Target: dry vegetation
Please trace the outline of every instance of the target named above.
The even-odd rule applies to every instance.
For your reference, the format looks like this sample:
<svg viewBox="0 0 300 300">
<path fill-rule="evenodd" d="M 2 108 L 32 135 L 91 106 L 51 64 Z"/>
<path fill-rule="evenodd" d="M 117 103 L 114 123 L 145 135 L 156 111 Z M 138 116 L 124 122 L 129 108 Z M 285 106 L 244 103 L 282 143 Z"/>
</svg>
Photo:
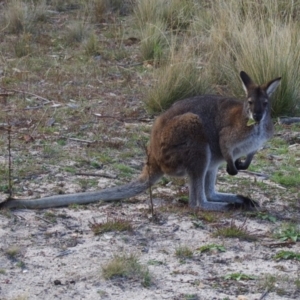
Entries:
<svg viewBox="0 0 300 300">
<path fill-rule="evenodd" d="M 238 77 L 239 70 L 246 70 L 258 83 L 282 75 L 282 85 L 273 99 L 273 112 L 276 129 L 275 137 L 256 156 L 249 170 L 233 178 L 221 169 L 218 184 L 219 190 L 233 190 L 256 199 L 262 206 L 261 211 L 248 213 L 237 211 L 225 214 L 189 210 L 186 205 L 187 188 L 184 180 L 165 178 L 153 189 L 154 217 L 149 213 L 146 195 L 119 204 L 79 206 L 41 211 L 0 211 L 0 250 L 0 299 L 102 299 L 237 299 L 238 295 L 245 295 L 246 299 L 298 299 L 300 294 L 299 240 L 300 196 L 300 125 L 278 125 L 276 117 L 299 115 L 300 87 L 300 52 L 299 31 L 300 1 L 170 0 L 86 0 L 30 0 L 0 1 L 0 148 L 0 195 L 3 202 L 11 192 L 14 196 L 36 198 L 46 195 L 94 190 L 127 182 L 138 175 L 145 158 L 144 147 L 148 140 L 153 116 L 168 107 L 175 101 L 192 95 L 213 92 L 237 96 L 243 94 Z"/>
</svg>

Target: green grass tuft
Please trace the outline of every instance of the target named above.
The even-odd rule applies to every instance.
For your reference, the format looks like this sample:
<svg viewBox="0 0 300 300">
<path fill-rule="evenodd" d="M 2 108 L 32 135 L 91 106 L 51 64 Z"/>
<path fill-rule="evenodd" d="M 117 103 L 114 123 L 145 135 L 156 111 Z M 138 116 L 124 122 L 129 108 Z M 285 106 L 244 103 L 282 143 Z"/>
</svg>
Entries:
<svg viewBox="0 0 300 300">
<path fill-rule="evenodd" d="M 140 281 L 144 287 L 149 287 L 151 284 L 151 276 L 149 271 L 147 267 L 141 264 L 136 256 L 132 254 L 128 255 L 117 255 L 112 258 L 107 264 L 102 266 L 102 272 L 105 279 L 115 279 L 120 278 L 129 279 L 133 280 Z"/>
</svg>

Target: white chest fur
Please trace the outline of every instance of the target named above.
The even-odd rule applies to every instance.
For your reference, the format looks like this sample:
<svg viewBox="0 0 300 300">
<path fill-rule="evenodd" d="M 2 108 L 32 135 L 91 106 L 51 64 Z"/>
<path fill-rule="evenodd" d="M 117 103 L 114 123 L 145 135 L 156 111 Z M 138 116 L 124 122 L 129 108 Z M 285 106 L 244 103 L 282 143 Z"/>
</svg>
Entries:
<svg viewBox="0 0 300 300">
<path fill-rule="evenodd" d="M 265 142 L 269 139 L 269 135 L 266 131 L 265 129 L 266 129 L 263 123 L 260 124 L 254 125 L 253 124 L 253 128 L 245 138 L 237 143 L 234 147 L 233 152 L 233 156 L 234 160 L 235 160 L 241 157 L 250 153 L 255 152 L 261 148 Z"/>
</svg>

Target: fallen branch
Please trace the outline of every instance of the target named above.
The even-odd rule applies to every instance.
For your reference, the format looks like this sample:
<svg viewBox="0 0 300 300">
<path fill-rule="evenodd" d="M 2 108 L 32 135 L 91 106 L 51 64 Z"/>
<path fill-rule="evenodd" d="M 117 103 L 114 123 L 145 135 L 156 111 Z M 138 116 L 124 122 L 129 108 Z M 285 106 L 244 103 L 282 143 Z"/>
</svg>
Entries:
<svg viewBox="0 0 300 300">
<path fill-rule="evenodd" d="M 295 242 L 293 241 L 283 241 L 285 242 L 280 242 L 270 243 L 262 244 L 262 245 L 270 248 L 283 247 L 289 247 L 295 244 Z"/>
<path fill-rule="evenodd" d="M 281 124 L 289 125 L 295 123 L 299 123 L 300 121 L 300 117 L 284 117 L 282 118 L 278 118 L 278 123 Z"/>
</svg>

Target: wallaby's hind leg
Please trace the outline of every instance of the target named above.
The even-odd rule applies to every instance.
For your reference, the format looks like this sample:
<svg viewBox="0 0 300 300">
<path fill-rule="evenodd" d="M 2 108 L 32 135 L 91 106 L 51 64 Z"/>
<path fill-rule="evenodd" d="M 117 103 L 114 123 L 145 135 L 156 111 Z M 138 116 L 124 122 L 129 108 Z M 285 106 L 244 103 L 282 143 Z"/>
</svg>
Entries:
<svg viewBox="0 0 300 300">
<path fill-rule="evenodd" d="M 173 176 L 183 176 L 187 174 L 190 180 L 190 187 L 189 191 L 190 195 L 189 200 L 189 206 L 194 207 L 201 206 L 206 200 L 204 185 L 205 175 L 207 169 L 210 161 L 210 149 L 206 135 L 204 131 L 202 123 L 199 117 L 191 112 L 173 117 L 165 122 L 161 131 L 157 131 L 158 135 L 153 135 L 151 140 L 153 152 L 156 156 L 156 160 L 164 173 Z"/>
<path fill-rule="evenodd" d="M 234 204 L 243 205 L 247 207 L 254 207 L 259 206 L 258 203 L 247 197 L 240 195 L 228 193 L 224 193 L 216 192 L 215 190 L 216 178 L 218 169 L 217 167 L 212 169 L 211 169 L 206 173 L 205 184 L 205 190 L 208 202 L 212 203 L 216 202 L 220 203 L 221 202 L 229 204 Z"/>
</svg>

